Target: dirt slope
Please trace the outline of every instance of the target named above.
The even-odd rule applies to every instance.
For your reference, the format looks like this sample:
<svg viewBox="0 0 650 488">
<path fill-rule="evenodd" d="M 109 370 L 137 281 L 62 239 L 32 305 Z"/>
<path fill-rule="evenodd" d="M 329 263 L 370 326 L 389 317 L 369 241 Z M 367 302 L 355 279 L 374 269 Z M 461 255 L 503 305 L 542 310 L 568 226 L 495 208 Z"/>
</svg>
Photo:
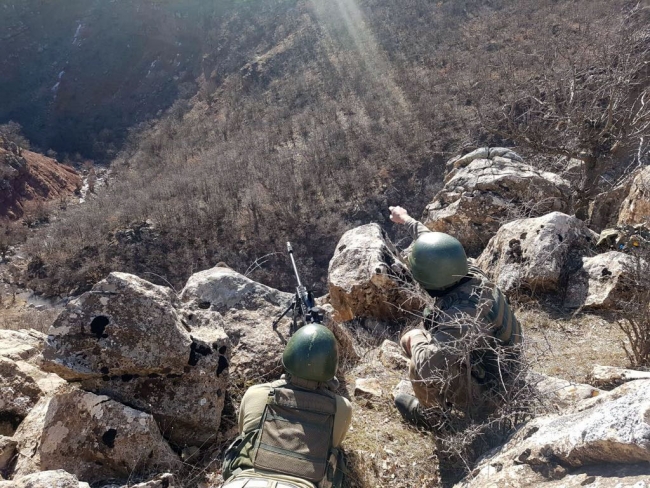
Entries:
<svg viewBox="0 0 650 488">
<path fill-rule="evenodd" d="M 21 149 L 10 143 L 0 143 L 0 218 L 7 218 L 12 220 L 22 217 L 27 207 L 37 205 L 42 202 L 73 194 L 81 185 L 81 179 L 74 169 L 60 164 L 55 160 L 40 154 Z"/>
</svg>

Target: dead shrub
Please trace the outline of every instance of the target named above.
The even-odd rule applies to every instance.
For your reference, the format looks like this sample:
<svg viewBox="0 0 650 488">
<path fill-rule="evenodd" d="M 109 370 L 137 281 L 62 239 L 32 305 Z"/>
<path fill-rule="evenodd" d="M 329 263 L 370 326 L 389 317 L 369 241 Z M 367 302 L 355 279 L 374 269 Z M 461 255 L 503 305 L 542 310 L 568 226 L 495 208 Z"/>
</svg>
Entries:
<svg viewBox="0 0 650 488">
<path fill-rule="evenodd" d="M 627 286 L 630 298 L 619 304 L 620 318 L 617 322 L 629 342 L 622 344 L 631 366 L 635 368 L 650 368 L 650 248 L 632 248 L 633 263 L 625 268 L 628 278 Z"/>
</svg>

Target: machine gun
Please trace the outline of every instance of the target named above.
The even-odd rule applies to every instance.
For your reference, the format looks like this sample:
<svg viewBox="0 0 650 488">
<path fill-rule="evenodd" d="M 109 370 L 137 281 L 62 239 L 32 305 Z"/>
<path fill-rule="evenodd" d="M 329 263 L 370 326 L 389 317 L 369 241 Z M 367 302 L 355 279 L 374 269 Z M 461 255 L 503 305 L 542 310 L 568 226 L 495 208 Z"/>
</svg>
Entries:
<svg viewBox="0 0 650 488">
<path fill-rule="evenodd" d="M 287 242 L 287 250 L 289 254 L 297 282 L 296 292 L 293 300 L 288 307 L 273 323 L 273 330 L 277 330 L 277 326 L 281 319 L 286 316 L 289 312 L 292 312 L 292 324 L 290 328 L 289 335 L 293 335 L 300 327 L 310 323 L 322 323 L 324 319 L 324 315 L 323 310 L 316 306 L 314 297 L 312 292 L 307 290 L 305 286 L 302 285 L 293 254 L 293 250 L 290 242 Z"/>
</svg>

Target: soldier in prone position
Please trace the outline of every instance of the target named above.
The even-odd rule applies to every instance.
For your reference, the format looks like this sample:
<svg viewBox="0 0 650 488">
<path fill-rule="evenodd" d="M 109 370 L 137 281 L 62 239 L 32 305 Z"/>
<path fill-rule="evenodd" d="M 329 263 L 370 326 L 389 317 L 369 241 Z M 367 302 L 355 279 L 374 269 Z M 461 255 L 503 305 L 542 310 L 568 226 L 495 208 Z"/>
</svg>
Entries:
<svg viewBox="0 0 650 488">
<path fill-rule="evenodd" d="M 409 359 L 409 374 L 416 397 L 402 393 L 395 398 L 396 406 L 406 421 L 424 426 L 430 425 L 423 409 L 444 409 L 452 406 L 468 412 L 477 406 L 488 411 L 497 406 L 493 400 L 498 395 L 487 395 L 491 391 L 498 390 L 516 362 L 518 347 L 522 339 L 522 330 L 502 292 L 486 276 L 479 268 L 469 265 L 462 244 L 455 238 L 443 233 L 430 231 L 426 226 L 409 216 L 406 210 L 399 206 L 390 208 L 393 223 L 406 225 L 415 241 L 408 259 L 408 264 L 414 278 L 435 301 L 434 311 L 425 314 L 425 329 L 413 329 L 402 336 L 399 344 Z"/>
<path fill-rule="evenodd" d="M 335 376 L 338 365 L 338 352 L 336 340 L 330 330 L 320 324 L 309 324 L 302 327 L 291 337 L 283 353 L 282 362 L 287 374 L 277 381 L 249 387 L 242 400 L 239 413 L 239 436 L 226 451 L 223 468 L 224 488 L 338 488 L 342 486 L 344 469 L 342 455 L 338 449 L 350 426 L 352 409 L 348 400 L 334 393 L 339 384 Z"/>
</svg>

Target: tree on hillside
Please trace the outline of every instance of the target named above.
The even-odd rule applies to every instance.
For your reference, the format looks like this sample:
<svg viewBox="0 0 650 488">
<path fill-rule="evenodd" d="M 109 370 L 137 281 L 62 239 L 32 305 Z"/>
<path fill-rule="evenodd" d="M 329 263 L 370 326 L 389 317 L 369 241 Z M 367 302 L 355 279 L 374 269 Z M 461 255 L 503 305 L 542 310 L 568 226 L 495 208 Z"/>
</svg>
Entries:
<svg viewBox="0 0 650 488">
<path fill-rule="evenodd" d="M 575 212 L 578 217 L 586 220 L 589 202 L 596 196 L 602 174 L 625 162 L 641 164 L 647 162 L 650 144 L 650 9 L 637 4 L 623 12 L 622 16 L 603 20 L 609 23 L 606 36 L 602 36 L 602 29 L 590 31 L 590 25 L 558 24 L 551 26 L 547 43 L 534 47 L 512 43 L 507 48 L 498 50 L 474 68 L 479 80 L 472 88 L 471 93 L 481 124 L 489 132 L 542 155 L 567 157 L 582 161 L 582 179 L 575 191 Z"/>
</svg>

